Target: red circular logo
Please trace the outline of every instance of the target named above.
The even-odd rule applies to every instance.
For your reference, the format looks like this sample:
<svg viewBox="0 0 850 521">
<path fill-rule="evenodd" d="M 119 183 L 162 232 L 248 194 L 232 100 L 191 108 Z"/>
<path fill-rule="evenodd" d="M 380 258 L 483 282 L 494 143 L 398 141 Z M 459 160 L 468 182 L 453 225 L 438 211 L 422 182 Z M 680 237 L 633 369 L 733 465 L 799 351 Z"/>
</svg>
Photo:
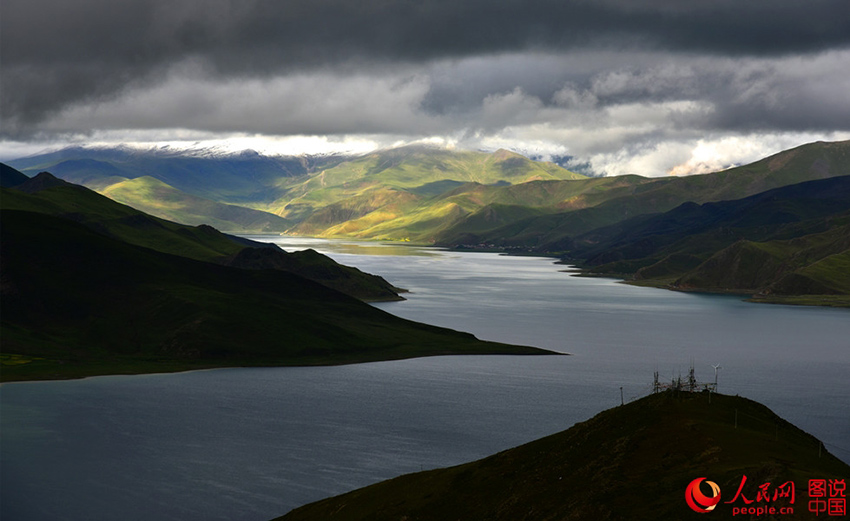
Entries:
<svg viewBox="0 0 850 521">
<path fill-rule="evenodd" d="M 718 485 L 711 481 L 707 481 L 704 477 L 693 480 L 687 487 L 685 493 L 685 498 L 689 507 L 696 512 L 701 513 L 707 513 L 713 510 L 720 500 L 720 489 Z M 699 486 L 704 480 L 711 488 L 712 492 L 710 497 L 703 494 Z"/>
</svg>

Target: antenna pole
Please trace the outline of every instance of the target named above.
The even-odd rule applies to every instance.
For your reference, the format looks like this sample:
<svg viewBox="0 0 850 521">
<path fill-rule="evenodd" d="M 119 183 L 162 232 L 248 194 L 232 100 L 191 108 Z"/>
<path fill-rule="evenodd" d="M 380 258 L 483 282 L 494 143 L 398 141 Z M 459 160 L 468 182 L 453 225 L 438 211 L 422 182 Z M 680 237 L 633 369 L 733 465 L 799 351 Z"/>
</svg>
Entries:
<svg viewBox="0 0 850 521">
<path fill-rule="evenodd" d="M 712 365 L 715 371 L 715 380 L 714 382 L 715 392 L 717 391 L 718 381 L 718 370 L 723 367 L 721 367 L 720 364 L 716 364 L 718 365 Z"/>
</svg>

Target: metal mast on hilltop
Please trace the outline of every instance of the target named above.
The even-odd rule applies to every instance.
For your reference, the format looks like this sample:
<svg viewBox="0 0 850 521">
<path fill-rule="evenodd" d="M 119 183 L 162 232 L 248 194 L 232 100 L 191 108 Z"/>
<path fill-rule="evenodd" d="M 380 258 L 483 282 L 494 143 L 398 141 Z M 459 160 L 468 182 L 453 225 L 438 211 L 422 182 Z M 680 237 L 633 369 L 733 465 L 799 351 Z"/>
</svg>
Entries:
<svg viewBox="0 0 850 521">
<path fill-rule="evenodd" d="M 715 371 L 714 389 L 715 393 L 717 391 L 718 379 L 718 370 L 722 368 L 719 364 L 715 365 L 712 365 Z"/>
<path fill-rule="evenodd" d="M 713 383 L 704 382 L 700 382 L 696 379 L 694 363 L 692 363 L 689 369 L 687 379 L 684 381 L 681 375 L 677 378 L 674 377 L 669 384 L 661 383 L 659 379 L 659 373 L 657 369 L 653 373 L 652 393 L 656 393 L 666 390 L 686 391 L 691 393 L 702 391 L 716 392 L 718 384 L 718 370 L 722 368 L 719 364 L 711 366 L 715 369 L 715 378 Z"/>
</svg>

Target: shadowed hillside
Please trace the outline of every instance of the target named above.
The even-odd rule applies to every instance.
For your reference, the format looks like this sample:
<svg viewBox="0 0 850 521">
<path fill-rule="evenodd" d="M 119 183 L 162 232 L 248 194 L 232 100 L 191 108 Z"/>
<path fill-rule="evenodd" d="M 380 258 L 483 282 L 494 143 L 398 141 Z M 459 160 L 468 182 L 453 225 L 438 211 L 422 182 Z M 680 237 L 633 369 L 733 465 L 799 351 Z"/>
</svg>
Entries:
<svg viewBox="0 0 850 521">
<path fill-rule="evenodd" d="M 733 516 L 732 507 L 747 506 L 740 497 L 732 503 L 743 476 L 748 477 L 741 492 L 755 507 L 760 484 L 771 483 L 770 492 L 791 480 L 795 485 L 795 501 L 781 497 L 767 506 L 794 508 L 794 516 L 780 516 L 776 519 L 817 519 L 808 510 L 808 479 L 847 478 L 850 467 L 821 448 L 818 440 L 780 418 L 761 404 L 739 397 L 667 391 L 604 412 L 565 431 L 465 465 L 407 475 L 296 509 L 279 520 L 406 520 L 411 521 L 476 520 L 648 520 L 695 519 L 699 517 L 685 502 L 685 489 L 691 481 L 702 476 L 720 485 L 721 502 L 705 519 L 746 519 L 750 516 Z"/>
<path fill-rule="evenodd" d="M 592 273 L 621 276 L 644 285 L 653 285 L 685 290 L 754 294 L 762 301 L 839 305 L 850 304 L 850 194 L 850 175 L 792 185 L 764 192 L 744 199 L 703 204 L 687 203 L 665 213 L 638 217 L 579 236 L 574 241 L 569 257 Z"/>
<path fill-rule="evenodd" d="M 631 185 L 605 188 L 592 192 L 592 200 L 582 194 L 578 199 L 563 200 L 571 206 L 548 215 L 523 219 L 483 233 L 467 230 L 461 222 L 449 229 L 437 239 L 437 243 L 446 246 L 465 244 L 485 244 L 496 246 L 529 249 L 539 252 L 562 252 L 572 249 L 575 238 L 597 228 L 609 226 L 636 216 L 669 211 L 686 202 L 703 203 L 739 199 L 772 189 L 808 181 L 850 175 L 850 141 L 830 143 L 818 142 L 785 151 L 751 164 L 715 173 L 677 178 L 641 178 L 635 176 Z M 597 179 L 577 183 L 600 183 Z"/>
<path fill-rule="evenodd" d="M 95 233 L 81 224 L 49 215 L 11 210 L 0 211 L 2 242 L 2 320 L 3 354 L 18 354 L 31 363 L 3 367 L 2 380 L 68 377 L 95 374 L 132 373 L 246 365 L 305 365 L 346 363 L 443 354 L 541 353 L 545 351 L 480 341 L 470 335 L 403 320 L 294 274 L 273 270 L 245 270 L 197 261 L 136 246 Z"/>
<path fill-rule="evenodd" d="M 399 290 L 380 277 L 364 273 L 352 268 L 342 266 L 328 257 L 304 252 L 287 253 L 273 245 L 256 242 L 224 234 L 209 226 L 186 226 L 154 217 L 112 200 L 84 187 L 65 182 L 45 172 L 11 189 L 2 188 L 1 207 L 62 217 L 83 224 L 92 230 L 109 237 L 162 252 L 198 260 L 251 269 L 278 269 L 296 273 L 327 286 L 363 300 L 399 300 Z M 248 260 L 261 254 L 251 254 L 254 249 L 270 250 L 263 253 L 264 263 Z"/>
<path fill-rule="evenodd" d="M 289 254 L 278 248 L 224 235 L 209 226 L 189 227 L 157 219 L 110 200 L 87 189 L 43 173 L 13 188 L 0 188 L 0 296 L 2 300 L 2 381 L 73 377 L 100 374 L 135 373 L 246 365 L 296 365 L 335 364 L 449 354 L 544 354 L 540 349 L 480 341 L 471 335 L 399 319 L 341 292 L 376 298 L 397 298 L 396 290 L 382 279 L 339 264 L 311 250 Z"/>
</svg>

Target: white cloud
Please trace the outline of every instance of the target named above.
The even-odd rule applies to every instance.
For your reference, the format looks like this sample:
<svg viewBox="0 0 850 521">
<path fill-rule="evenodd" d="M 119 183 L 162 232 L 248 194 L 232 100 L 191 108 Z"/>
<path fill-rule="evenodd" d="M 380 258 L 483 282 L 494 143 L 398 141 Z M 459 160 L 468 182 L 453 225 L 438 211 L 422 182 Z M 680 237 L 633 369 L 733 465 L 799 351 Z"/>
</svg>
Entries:
<svg viewBox="0 0 850 521">
<path fill-rule="evenodd" d="M 658 177 L 670 175 L 689 175 L 709 173 L 752 162 L 787 149 L 815 141 L 838 141 L 850 139 L 850 132 L 825 133 L 813 133 L 754 134 L 717 136 L 695 139 L 669 139 L 650 146 L 618 150 L 613 152 L 593 154 L 588 161 L 596 172 L 611 175 L 636 174 L 651 177 Z"/>
<path fill-rule="evenodd" d="M 217 79 L 206 68 L 189 59 L 171 69 L 158 83 L 132 84 L 109 100 L 79 102 L 41 125 L 42 140 L 0 143 L 0 157 L 11 158 L 63 143 L 167 143 L 173 147 L 250 148 L 268 153 L 355 153 L 423 140 L 466 148 L 508 148 L 540 156 L 571 155 L 578 162 L 590 164 L 597 174 L 683 175 L 717 170 L 746 162 L 810 141 L 847 139 L 850 134 L 850 49 L 808 56 L 740 58 L 662 54 L 640 51 L 572 53 L 568 55 L 524 53 L 475 56 L 395 67 L 313 71 L 265 77 Z"/>
<path fill-rule="evenodd" d="M 711 173 L 728 168 L 732 166 L 754 161 L 778 151 L 775 147 L 779 146 L 780 150 L 785 147 L 778 143 L 776 137 L 768 136 L 747 137 L 743 136 L 728 136 L 713 140 L 699 140 L 694 144 L 689 145 L 689 157 L 675 166 L 669 169 L 669 175 L 687 175 Z"/>
</svg>

